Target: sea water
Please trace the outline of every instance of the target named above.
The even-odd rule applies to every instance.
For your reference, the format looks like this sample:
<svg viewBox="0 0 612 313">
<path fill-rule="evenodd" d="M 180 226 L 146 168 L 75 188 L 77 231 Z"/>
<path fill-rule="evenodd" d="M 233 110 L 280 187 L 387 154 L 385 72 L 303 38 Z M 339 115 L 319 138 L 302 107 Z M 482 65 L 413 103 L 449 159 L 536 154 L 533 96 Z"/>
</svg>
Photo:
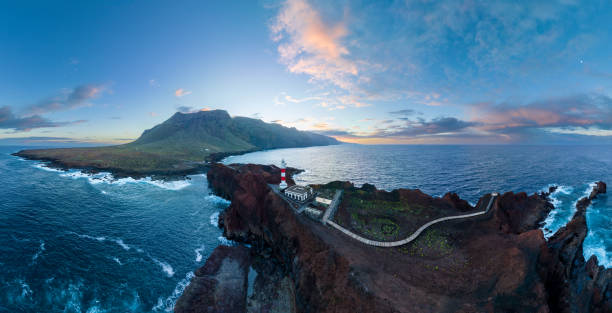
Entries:
<svg viewBox="0 0 612 313">
<path fill-rule="evenodd" d="M 67 172 L 50 169 L 40 162 L 24 160 L 10 155 L 21 147 L 1 147 L 0 152 L 0 299 L 0 312 L 171 312 L 176 301 L 193 275 L 193 270 L 202 265 L 215 247 L 221 244 L 232 245 L 216 226 L 219 212 L 228 206 L 228 202 L 211 194 L 204 175 L 191 176 L 188 180 L 169 182 L 153 181 L 149 179 L 115 179 L 108 173 L 89 175 L 74 170 Z M 285 158 L 289 166 L 305 169 L 296 179 L 302 183 L 324 183 L 334 180 L 349 180 L 358 185 L 368 182 L 385 189 L 401 188 L 418 188 L 429 194 L 440 196 L 447 192 L 455 192 L 473 203 L 483 194 L 494 191 L 525 191 L 531 193 L 542 190 L 553 184 L 561 187 L 551 196 L 556 207 L 542 227 L 547 236 L 563 226 L 573 215 L 575 201 L 586 194 L 591 183 L 597 180 L 612 182 L 612 155 L 609 147 L 536 146 L 364 146 L 344 144 L 335 146 L 273 150 L 226 158 L 225 163 L 246 162 L 265 164 L 278 164 Z M 595 253 L 606 266 L 611 266 L 612 250 L 611 197 L 603 196 L 594 201 L 587 214 L 589 233 L 585 241 L 585 258 Z"/>
<path fill-rule="evenodd" d="M 176 301 L 193 275 L 193 270 L 202 265 L 215 247 L 226 241 L 215 222 L 220 211 L 227 207 L 228 202 L 211 194 L 204 175 L 191 176 L 188 180 L 163 182 L 146 179 L 137 180 L 129 178 L 116 180 L 108 173 L 88 175 L 78 171 L 65 172 L 52 169 L 39 162 L 25 160 L 8 155 L 20 149 L 13 147 L 2 147 L 0 151 L 0 269 L 0 312 L 171 312 Z"/>
</svg>

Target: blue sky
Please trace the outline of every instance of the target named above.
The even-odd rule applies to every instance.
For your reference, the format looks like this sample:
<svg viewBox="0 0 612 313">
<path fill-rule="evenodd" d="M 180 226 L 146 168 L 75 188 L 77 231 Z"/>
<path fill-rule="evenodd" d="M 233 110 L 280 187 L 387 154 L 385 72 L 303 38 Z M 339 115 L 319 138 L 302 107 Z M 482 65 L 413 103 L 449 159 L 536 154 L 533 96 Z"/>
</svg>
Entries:
<svg viewBox="0 0 612 313">
<path fill-rule="evenodd" d="M 226 109 L 231 115 L 248 116 L 331 135 L 345 141 L 367 143 L 464 144 L 611 144 L 612 136 L 612 4 L 608 1 L 461 1 L 333 1 L 293 0 L 285 1 L 121 1 L 31 1 L 1 2 L 0 7 L 0 134 L 0 144 L 101 143 L 120 143 L 135 139 L 144 130 L 164 121 L 177 111 L 189 112 L 204 109 Z"/>
</svg>

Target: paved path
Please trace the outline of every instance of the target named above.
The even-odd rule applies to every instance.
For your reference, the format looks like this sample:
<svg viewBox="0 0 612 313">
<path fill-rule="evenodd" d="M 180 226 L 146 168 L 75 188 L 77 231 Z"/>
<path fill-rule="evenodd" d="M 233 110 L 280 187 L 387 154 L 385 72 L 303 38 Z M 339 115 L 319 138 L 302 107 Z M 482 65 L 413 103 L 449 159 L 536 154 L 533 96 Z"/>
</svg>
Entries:
<svg viewBox="0 0 612 313">
<path fill-rule="evenodd" d="M 335 213 L 340 202 L 340 198 L 342 193 L 342 190 L 336 190 L 336 192 L 332 200 L 332 201 L 325 212 L 321 221 L 325 225 L 329 220 L 333 220 Z"/>
<path fill-rule="evenodd" d="M 445 217 L 434 220 L 429 222 L 422 226 L 410 236 L 402 240 L 390 242 L 386 242 L 370 240 L 360 236 L 346 229 L 330 220 L 326 220 L 326 223 L 342 232 L 352 238 L 368 245 L 380 247 L 395 247 L 404 245 L 412 241 L 418 237 L 421 233 L 429 227 L 435 224 L 440 222 L 449 220 L 467 218 L 482 215 L 488 212 L 497 196 L 496 192 L 490 196 L 491 197 L 485 210 L 473 213 L 461 215 Z"/>
</svg>

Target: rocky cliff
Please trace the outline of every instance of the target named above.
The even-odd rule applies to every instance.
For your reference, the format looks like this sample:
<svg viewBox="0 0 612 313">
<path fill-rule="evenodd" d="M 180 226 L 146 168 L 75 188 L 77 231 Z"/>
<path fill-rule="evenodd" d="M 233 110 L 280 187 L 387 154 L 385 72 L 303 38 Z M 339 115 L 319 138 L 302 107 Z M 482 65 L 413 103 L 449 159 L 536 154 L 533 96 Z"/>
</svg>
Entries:
<svg viewBox="0 0 612 313">
<path fill-rule="evenodd" d="M 233 201 L 220 219 L 226 238 L 250 244 L 254 267 L 258 274 L 253 292 L 242 311 L 257 312 L 567 312 L 610 312 L 610 271 L 597 266 L 594 258 L 585 263 L 582 257 L 582 241 L 587 232 L 584 213 L 592 198 L 605 191 L 605 184 L 600 183 L 589 198 L 579 203 L 580 208 L 571 222 L 547 243 L 538 227 L 553 207 L 547 200 L 547 194 L 505 193 L 497 199 L 488 214 L 473 219 L 450 221 L 433 226 L 412 243 L 399 248 L 375 248 L 353 241 L 337 231 L 293 212 L 285 202 L 270 190 L 267 184 L 278 183 L 278 168 L 252 165 L 214 165 L 208 173 L 210 185 L 214 192 Z M 455 195 L 449 194 L 441 198 L 433 198 L 419 191 L 399 190 L 402 194 L 419 203 L 448 203 L 460 211 L 471 208 Z M 185 302 L 176 312 L 207 312 L 202 304 Z M 372 185 L 362 187 L 363 192 L 378 192 Z"/>
</svg>

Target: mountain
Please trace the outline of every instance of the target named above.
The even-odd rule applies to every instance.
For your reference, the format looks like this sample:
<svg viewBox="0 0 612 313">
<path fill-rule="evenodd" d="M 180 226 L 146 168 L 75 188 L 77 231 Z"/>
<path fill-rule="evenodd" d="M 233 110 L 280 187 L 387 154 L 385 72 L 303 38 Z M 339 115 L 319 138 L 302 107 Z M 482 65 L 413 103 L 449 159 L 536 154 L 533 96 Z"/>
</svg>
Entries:
<svg viewBox="0 0 612 313">
<path fill-rule="evenodd" d="M 136 141 L 122 145 L 105 147 L 24 150 L 14 154 L 29 159 L 48 161 L 53 166 L 66 169 L 71 168 L 85 169 L 94 172 L 109 171 L 118 176 L 136 176 L 159 175 L 163 176 L 184 175 L 203 171 L 206 161 L 217 161 L 223 156 L 267 149 L 318 146 L 336 144 L 340 143 L 333 138 L 313 133 L 264 122 L 257 119 L 242 117 L 231 117 L 225 110 L 212 110 L 193 113 L 176 113 L 166 121 L 144 132 Z"/>
<path fill-rule="evenodd" d="M 162 151 L 172 148 L 176 154 L 180 150 L 186 153 L 185 157 L 189 159 L 201 159 L 202 155 L 208 155 L 214 153 L 234 153 L 266 149 L 317 146 L 334 144 L 338 143 L 335 139 L 325 136 L 282 126 L 278 124 L 270 124 L 257 119 L 242 117 L 232 117 L 224 110 L 212 110 L 193 113 L 176 113 L 168 120 L 146 131 L 135 141 L 127 146 L 138 147 L 146 151 Z"/>
</svg>

